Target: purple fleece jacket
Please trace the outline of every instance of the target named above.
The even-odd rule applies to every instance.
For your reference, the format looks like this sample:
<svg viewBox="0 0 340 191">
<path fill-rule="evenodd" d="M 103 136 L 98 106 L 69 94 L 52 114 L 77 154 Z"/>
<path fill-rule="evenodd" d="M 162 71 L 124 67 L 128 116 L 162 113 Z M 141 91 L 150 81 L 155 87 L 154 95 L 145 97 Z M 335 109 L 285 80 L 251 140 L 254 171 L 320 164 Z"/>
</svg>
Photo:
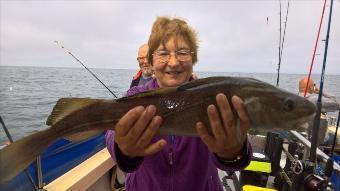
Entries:
<svg viewBox="0 0 340 191">
<path fill-rule="evenodd" d="M 114 140 L 114 131 L 108 130 L 106 134 L 106 142 L 107 148 L 113 159 L 123 171 L 128 172 L 126 180 L 126 189 L 129 191 L 184 191 L 192 190 L 199 191 L 223 191 L 222 185 L 218 175 L 217 168 L 226 171 L 236 171 L 245 167 L 249 164 L 252 154 L 252 150 L 248 140 L 245 144 L 244 149 L 245 154 L 239 162 L 235 163 L 225 163 L 218 159 L 218 157 L 208 149 L 204 142 L 198 137 L 166 136 L 155 136 L 152 141 L 153 143 L 162 138 L 166 140 L 167 144 L 163 150 L 151 156 L 128 159 L 122 154 Z M 127 91 L 128 96 L 141 92 L 158 88 L 160 88 L 154 78 L 143 86 L 136 86 Z"/>
</svg>

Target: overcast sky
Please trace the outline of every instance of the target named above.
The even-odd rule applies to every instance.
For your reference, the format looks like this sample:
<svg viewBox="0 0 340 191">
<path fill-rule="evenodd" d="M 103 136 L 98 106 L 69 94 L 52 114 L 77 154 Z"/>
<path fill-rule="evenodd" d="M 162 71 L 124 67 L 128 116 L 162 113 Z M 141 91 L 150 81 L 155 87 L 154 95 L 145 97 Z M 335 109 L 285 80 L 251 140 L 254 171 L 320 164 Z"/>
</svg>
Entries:
<svg viewBox="0 0 340 191">
<path fill-rule="evenodd" d="M 89 67 L 94 68 L 137 69 L 136 55 L 138 47 L 148 40 L 152 24 L 158 16 L 182 17 L 197 31 L 200 42 L 199 54 L 199 60 L 194 70 L 201 71 L 276 73 L 278 61 L 279 27 L 279 19 L 280 5 L 278 0 L 266 1 L 230 1 L 226 0 L 214 1 L 103 1 L 51 1 L 10 1 L 0 0 L 1 5 L 0 16 L 0 65 L 33 66 L 62 67 L 81 67 L 72 58 L 54 44 L 54 39 L 59 41 Z M 303 1 L 291 0 L 289 11 L 281 69 L 281 73 L 308 73 L 322 11 L 323 0 Z M 340 74 L 340 0 L 335 0 L 334 3 L 327 62 L 326 74 Z M 325 43 L 321 40 L 326 38 L 330 0 L 326 0 L 328 4 L 326 8 L 317 53 L 321 55 L 316 56 L 313 73 L 321 73 Z M 287 8 L 287 0 L 282 0 L 282 35 Z"/>
</svg>

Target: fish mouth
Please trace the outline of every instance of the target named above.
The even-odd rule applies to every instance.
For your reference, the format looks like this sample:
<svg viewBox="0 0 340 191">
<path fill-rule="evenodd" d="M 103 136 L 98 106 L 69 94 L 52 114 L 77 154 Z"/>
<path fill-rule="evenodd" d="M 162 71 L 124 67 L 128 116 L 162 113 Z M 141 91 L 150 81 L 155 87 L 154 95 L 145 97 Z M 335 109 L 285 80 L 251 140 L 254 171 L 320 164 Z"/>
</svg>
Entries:
<svg viewBox="0 0 340 191">
<path fill-rule="evenodd" d="M 295 119 L 291 119 L 282 124 L 275 127 L 275 125 L 270 126 L 270 131 L 275 131 L 279 132 L 287 130 L 295 130 L 300 132 L 302 131 L 306 131 L 308 127 L 308 124 L 311 124 L 315 116 L 315 113 L 313 113 L 313 114 L 302 117 Z"/>
<path fill-rule="evenodd" d="M 307 130 L 308 124 L 312 122 L 315 116 L 315 112 L 311 114 L 298 119 L 294 121 L 292 127 L 294 127 L 289 130 L 297 130 L 301 131 L 303 130 Z"/>
</svg>

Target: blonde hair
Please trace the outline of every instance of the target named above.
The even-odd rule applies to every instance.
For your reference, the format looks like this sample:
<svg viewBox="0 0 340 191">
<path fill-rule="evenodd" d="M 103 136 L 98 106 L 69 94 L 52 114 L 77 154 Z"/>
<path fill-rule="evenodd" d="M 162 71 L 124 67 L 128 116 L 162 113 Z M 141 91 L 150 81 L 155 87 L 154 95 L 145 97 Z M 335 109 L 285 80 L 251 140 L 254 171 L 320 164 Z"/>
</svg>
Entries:
<svg viewBox="0 0 340 191">
<path fill-rule="evenodd" d="M 191 52 L 193 52 L 192 57 L 192 61 L 194 65 L 198 61 L 197 56 L 198 44 L 197 35 L 194 29 L 187 24 L 184 20 L 177 18 L 169 19 L 171 18 L 167 17 L 161 16 L 163 17 L 158 17 L 154 23 L 152 29 L 149 39 L 148 43 L 149 47 L 148 57 L 148 61 L 152 66 L 153 64 L 153 55 L 152 55 L 157 48 L 162 44 L 165 48 L 165 44 L 170 37 L 175 37 L 173 38 L 181 37 L 187 43 L 189 47 Z"/>
</svg>

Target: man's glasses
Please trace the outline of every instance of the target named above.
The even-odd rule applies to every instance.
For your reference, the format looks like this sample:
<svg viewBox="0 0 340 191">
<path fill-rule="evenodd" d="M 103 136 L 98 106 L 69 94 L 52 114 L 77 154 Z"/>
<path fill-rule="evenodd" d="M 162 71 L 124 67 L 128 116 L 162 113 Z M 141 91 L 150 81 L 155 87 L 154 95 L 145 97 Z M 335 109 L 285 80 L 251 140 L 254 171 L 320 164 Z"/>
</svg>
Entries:
<svg viewBox="0 0 340 191">
<path fill-rule="evenodd" d="M 140 62 L 144 61 L 148 58 L 144 57 L 137 57 L 137 61 Z"/>
<path fill-rule="evenodd" d="M 169 61 L 171 56 L 171 55 L 175 55 L 176 59 L 180 61 L 188 61 L 190 60 L 193 53 L 194 53 L 187 49 L 183 49 L 175 51 L 161 50 L 156 51 L 153 53 L 153 57 L 154 55 L 156 59 L 159 59 L 159 61 L 165 63 Z"/>
</svg>

